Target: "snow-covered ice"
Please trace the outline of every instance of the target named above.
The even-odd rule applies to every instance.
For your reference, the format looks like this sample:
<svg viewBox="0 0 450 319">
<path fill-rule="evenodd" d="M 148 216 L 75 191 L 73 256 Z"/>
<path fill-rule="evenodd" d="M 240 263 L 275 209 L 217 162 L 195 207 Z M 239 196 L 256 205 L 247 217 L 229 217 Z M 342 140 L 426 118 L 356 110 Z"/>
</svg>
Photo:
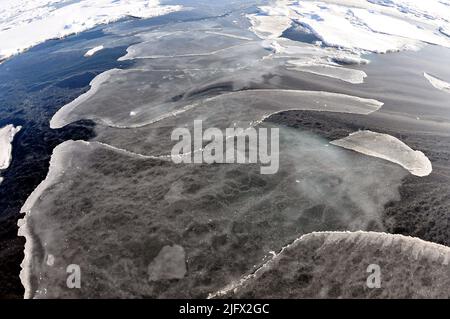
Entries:
<svg viewBox="0 0 450 319">
<path fill-rule="evenodd" d="M 111 23 L 127 16 L 142 18 L 148 18 L 180 10 L 182 7 L 178 5 L 161 5 L 158 0 L 138 0 L 134 1 L 118 0 L 95 0 L 83 1 L 61 0 L 20 0 L 16 1 L 0 1 L 0 60 L 5 59 L 26 49 L 50 39 L 60 38 L 87 30 L 101 24 Z"/>
<path fill-rule="evenodd" d="M 428 43 L 450 48 L 450 39 L 447 32 L 450 28 L 449 4 L 445 1 L 431 0 L 424 4 L 419 1 L 402 0 L 384 1 L 343 0 L 309 1 L 277 0 L 268 5 L 259 7 L 259 12 L 247 15 L 250 25 L 250 30 L 255 33 L 258 37 L 268 41 L 268 46 L 274 53 L 274 57 L 291 57 L 287 65 L 291 65 L 290 69 L 339 79 L 354 84 L 362 83 L 366 76 L 364 72 L 343 67 L 338 63 L 349 64 L 368 62 L 360 56 L 366 52 L 383 53 L 405 50 L 417 50 Z M 301 33 L 307 33 L 319 40 L 311 44 L 288 40 L 282 36 L 292 26 Z M 322 49 L 324 45 L 329 48 L 328 52 Z M 311 47 L 318 48 L 315 53 Z"/>
<path fill-rule="evenodd" d="M 12 142 L 16 133 L 20 132 L 21 126 L 14 127 L 11 123 L 0 129 L 0 170 L 4 170 L 8 168 L 10 164 L 12 155 Z"/>
<path fill-rule="evenodd" d="M 250 21 L 252 25 L 251 30 L 255 32 L 256 35 L 263 39 L 268 39 L 280 37 L 285 30 L 289 28 L 292 23 L 291 19 L 286 16 L 265 16 L 253 14 L 248 16 Z"/>
<path fill-rule="evenodd" d="M 366 131 L 359 131 L 351 134 L 347 137 L 330 142 L 331 144 L 362 153 L 367 155 L 384 159 L 400 165 L 406 169 L 412 174 L 418 176 L 428 176 L 432 171 L 432 165 L 429 159 L 420 151 L 414 151 L 407 145 L 398 139 L 390 135 L 364 130 Z"/>
<path fill-rule="evenodd" d="M 103 50 L 104 46 L 102 45 L 98 46 L 97 46 L 87 51 L 84 55 L 85 57 L 89 57 L 92 56 L 98 52 L 102 50 Z"/>
<path fill-rule="evenodd" d="M 429 81 L 431 85 L 438 89 L 448 93 L 450 93 L 450 83 L 446 82 L 435 77 L 425 72 L 424 73 L 424 77 Z"/>
<path fill-rule="evenodd" d="M 408 49 L 417 49 L 424 42 L 450 47 L 450 39 L 445 36 L 445 30 L 448 30 L 450 23 L 449 2 L 433 0 L 427 1 L 400 0 L 384 1 L 373 0 L 369 1 L 355 0 L 333 1 L 284 1 L 273 1 L 271 6 L 260 7 L 260 13 L 249 16 L 253 29 L 258 35 L 262 35 L 268 38 L 275 38 L 294 23 L 308 29 L 324 43 L 329 46 L 347 49 L 383 53 Z"/>
</svg>

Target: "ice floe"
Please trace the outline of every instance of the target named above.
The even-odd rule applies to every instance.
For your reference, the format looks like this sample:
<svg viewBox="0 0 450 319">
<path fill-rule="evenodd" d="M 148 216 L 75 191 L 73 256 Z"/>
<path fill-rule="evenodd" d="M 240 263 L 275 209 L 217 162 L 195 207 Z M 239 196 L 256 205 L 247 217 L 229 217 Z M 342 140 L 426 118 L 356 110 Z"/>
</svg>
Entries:
<svg viewBox="0 0 450 319">
<path fill-rule="evenodd" d="M 450 93 L 450 83 L 446 82 L 431 75 L 425 72 L 424 73 L 424 77 L 429 81 L 431 85 L 438 89 L 448 93 Z"/>
<path fill-rule="evenodd" d="M 389 2 L 380 1 L 275 1 L 269 6 L 263 6 L 260 13 L 249 16 L 254 31 L 258 34 L 267 34 L 266 29 L 277 30 L 269 34 L 268 38 L 275 38 L 281 31 L 270 27 L 282 19 L 284 24 L 278 24 L 281 29 L 286 30 L 290 25 L 288 21 L 290 19 L 292 24 L 298 24 L 308 29 L 325 44 L 329 46 L 354 50 L 382 53 L 408 49 L 418 49 L 423 42 L 450 47 L 450 39 L 441 33 L 448 28 L 450 19 L 447 5 L 435 0 L 424 2 L 427 4 L 419 4 L 420 1 L 412 1 L 394 0 Z M 253 21 L 265 21 L 258 25 Z"/>
<path fill-rule="evenodd" d="M 102 45 L 98 46 L 97 46 L 87 51 L 84 55 L 86 57 L 90 57 L 94 55 L 98 52 L 104 49 L 104 46 Z"/>
<path fill-rule="evenodd" d="M 327 64 L 309 63 L 305 63 L 300 61 L 292 60 L 288 62 L 288 63 L 294 66 L 291 69 L 315 74 L 340 79 L 347 82 L 355 84 L 364 83 L 364 78 L 368 76 L 364 71 L 351 69 L 352 68 L 344 68 L 339 66 L 335 66 Z"/>
<path fill-rule="evenodd" d="M 251 30 L 255 32 L 256 35 L 263 39 L 269 39 L 276 38 L 280 37 L 285 30 L 289 28 L 292 23 L 291 19 L 287 16 L 268 16 L 252 14 L 248 16 L 252 25 Z"/>
<path fill-rule="evenodd" d="M 152 108 L 148 107 L 141 117 L 136 116 L 130 117 L 123 104 L 118 105 L 123 113 L 114 113 L 115 106 L 109 102 L 105 104 L 103 99 L 99 99 L 95 103 L 87 101 L 81 104 L 70 113 L 61 117 L 62 121 L 52 121 L 53 127 L 59 127 L 74 121 L 85 118 L 91 119 L 108 127 L 99 126 L 96 130 L 98 134 L 94 140 L 136 153 L 155 156 L 168 155 L 173 144 L 170 138 L 170 131 L 178 127 L 192 128 L 194 120 L 202 120 L 205 127 L 214 127 L 222 129 L 233 127 L 247 128 L 256 126 L 266 118 L 275 113 L 290 110 L 303 110 L 324 111 L 359 114 L 369 114 L 378 110 L 384 104 L 379 101 L 341 94 L 317 91 L 262 89 L 258 90 L 247 90 L 223 94 L 187 105 L 183 108 L 164 113 L 157 107 L 153 115 L 151 112 Z M 107 111 L 107 117 L 99 115 L 99 106 L 108 106 L 102 113 Z M 108 122 L 103 121 L 107 118 Z"/>
<path fill-rule="evenodd" d="M 139 118 L 134 111 L 126 108 L 129 105 L 123 104 L 117 105 L 121 112 L 115 112 L 112 104 L 105 105 L 104 99 L 109 97 L 111 91 L 122 92 L 124 89 L 106 84 L 105 92 L 96 93 L 100 87 L 96 85 L 119 70 L 110 70 L 94 79 L 91 90 L 69 104 L 60 109 L 51 120 L 51 128 L 60 128 L 74 121 L 82 119 L 92 119 L 112 127 L 124 128 L 131 127 L 142 127 L 160 121 L 167 122 L 175 120 L 181 123 L 192 123 L 195 118 L 211 121 L 211 127 L 224 125 L 239 122 L 247 124 L 260 121 L 274 113 L 290 110 L 308 110 L 325 111 L 360 114 L 369 114 L 381 108 L 383 103 L 373 99 L 367 99 L 344 94 L 316 91 L 272 89 L 248 90 L 227 93 L 198 102 L 189 104 L 177 111 L 175 105 L 161 110 L 159 106 L 151 108 L 151 104 L 147 102 L 145 111 Z M 135 109 L 137 105 L 130 102 L 129 107 Z M 154 93 L 154 102 L 157 97 L 154 92 L 149 90 L 148 94 Z M 225 123 L 223 118 L 228 118 Z M 118 82 L 127 83 L 120 80 Z"/>
<path fill-rule="evenodd" d="M 22 209 L 27 215 L 20 222 L 19 234 L 26 237 L 25 254 L 21 276 L 27 298 L 122 297 L 204 297 L 235 280 L 266 260 L 270 251 L 278 251 L 301 234 L 322 230 L 382 228 L 379 218 L 385 204 L 399 199 L 398 189 L 407 172 L 399 166 L 338 148 L 324 147 L 326 140 L 312 134 L 277 125 L 280 130 L 280 173 L 269 176 L 260 174 L 259 165 L 203 165 L 175 164 L 169 160 L 139 156 L 95 142 L 67 141 L 55 148 L 47 177 L 27 200 Z M 71 264 L 80 265 L 83 289 L 66 289 L 66 266 Z M 47 262 L 51 254 L 54 258 L 51 267 Z"/>
<path fill-rule="evenodd" d="M 192 56 L 211 55 L 244 43 L 253 40 L 240 35 L 232 35 L 221 32 L 212 32 L 210 31 L 200 32 L 191 31 L 183 31 L 163 33 L 151 33 L 146 35 L 146 41 L 130 46 L 127 50 L 127 54 L 118 60 L 126 60 L 140 58 L 140 59 L 159 58 L 173 58 L 187 56 Z"/>
<path fill-rule="evenodd" d="M 18 1 L 1 1 L 0 6 L 0 61 L 35 45 L 50 39 L 60 38 L 92 28 L 98 25 L 113 22 L 128 16 L 143 18 L 149 18 L 179 10 L 183 7 L 176 5 L 160 5 L 159 0 L 144 0 L 130 1 L 120 0 L 116 1 L 106 0 L 72 1 L 68 0 L 22 0 Z"/>
<path fill-rule="evenodd" d="M 432 165 L 429 159 L 420 151 L 415 151 L 398 139 L 390 135 L 364 130 L 366 131 L 360 131 L 350 134 L 348 137 L 330 142 L 331 144 L 356 151 L 367 155 L 377 157 L 396 163 L 400 165 L 409 171 L 414 175 L 419 176 L 428 176 L 432 171 Z"/>
<path fill-rule="evenodd" d="M 210 298 L 222 297 L 247 298 L 365 298 L 445 298 L 449 295 L 450 274 L 447 269 L 450 259 L 450 248 L 416 238 L 385 233 L 357 231 L 359 232 L 315 232 L 301 236 L 291 244 L 285 247 L 268 262 L 251 274 L 210 295 Z M 376 289 L 363 289 L 359 287 L 366 287 L 370 275 L 369 264 L 379 268 L 381 289 L 375 294 Z"/>
<path fill-rule="evenodd" d="M 314 92 L 277 89 L 267 91 L 263 90 L 252 92 L 251 87 L 256 83 L 262 83 L 264 79 L 272 74 L 295 70 L 323 75 L 353 83 L 361 83 L 366 75 L 363 71 L 340 66 L 338 62 L 345 63 L 368 63 L 356 54 L 297 42 L 286 39 L 279 39 L 274 42 L 267 40 L 247 40 L 248 34 L 237 29 L 223 28 L 220 35 L 210 33 L 211 29 L 200 24 L 197 31 L 188 33 L 171 26 L 169 30 L 161 29 L 140 35 L 145 41 L 128 48 L 127 53 L 122 59 L 137 59 L 139 67 L 123 70 L 114 69 L 99 75 L 92 81 L 90 90 L 62 108 L 55 114 L 50 123 L 51 128 L 58 128 L 83 118 L 91 119 L 106 126 L 118 128 L 142 127 L 175 115 L 181 120 L 201 104 L 204 117 L 212 115 L 218 118 L 223 115 L 232 120 L 246 118 L 248 122 L 257 121 L 274 112 L 291 109 L 362 113 L 366 114 L 378 110 L 383 104 L 377 101 L 355 97 Z M 246 89 L 245 92 L 228 95 L 233 102 L 238 99 L 247 100 L 253 95 L 257 101 L 263 96 L 274 102 L 274 106 L 270 112 L 254 103 L 229 105 L 228 109 L 220 104 L 212 105 L 213 101 L 223 103 L 220 98 L 208 102 L 207 98 L 218 94 Z M 251 114 L 256 116 L 244 115 L 251 104 Z M 283 48 L 275 53 L 277 43 Z M 228 37 L 221 34 L 233 34 L 239 37 Z M 231 109 L 236 109 L 236 114 L 231 113 Z M 201 43 L 194 47 L 191 43 Z M 348 105 L 343 105 L 344 99 Z M 263 100 L 261 105 L 267 104 Z"/>
<path fill-rule="evenodd" d="M 8 168 L 10 164 L 12 155 L 12 144 L 14 137 L 20 130 L 21 126 L 16 126 L 10 124 L 0 128 L 0 170 L 4 170 Z"/>
</svg>

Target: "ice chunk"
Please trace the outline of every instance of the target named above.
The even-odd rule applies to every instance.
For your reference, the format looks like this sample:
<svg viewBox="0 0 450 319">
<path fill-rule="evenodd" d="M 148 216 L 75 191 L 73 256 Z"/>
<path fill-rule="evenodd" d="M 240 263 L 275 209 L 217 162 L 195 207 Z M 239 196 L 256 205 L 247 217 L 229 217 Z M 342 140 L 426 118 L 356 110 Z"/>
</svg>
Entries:
<svg viewBox="0 0 450 319">
<path fill-rule="evenodd" d="M 419 176 L 426 176 L 430 174 L 432 170 L 432 165 L 428 158 L 420 151 L 415 151 L 398 139 L 390 135 L 364 130 L 366 131 L 360 131 L 350 134 L 348 137 L 330 142 L 331 144 L 356 151 L 367 155 L 377 157 L 396 163 L 400 165 L 409 171 L 414 175 Z"/>
<path fill-rule="evenodd" d="M 114 22 L 127 16 L 132 16 L 142 18 L 148 18 L 169 13 L 174 11 L 181 10 L 182 6 L 174 5 L 160 5 L 159 0 L 139 0 L 135 1 L 117 0 L 68 1 L 61 0 L 57 1 L 51 0 L 21 0 L 19 1 L 2 1 L 0 8 L 0 41 L 2 45 L 0 49 L 0 59 L 5 59 L 26 49 L 49 39 L 61 38 L 71 34 L 78 33 L 102 24 Z"/>
<path fill-rule="evenodd" d="M 150 264 L 148 268 L 149 278 L 150 281 L 156 281 L 170 279 L 180 279 L 184 277 L 186 273 L 186 269 L 185 252 L 182 246 L 178 245 L 171 246 L 164 246 L 158 254 Z"/>
<path fill-rule="evenodd" d="M 436 88 L 445 92 L 450 93 L 450 83 L 446 82 L 435 77 L 429 74 L 424 72 L 424 76 L 430 83 L 430 84 Z"/>
<path fill-rule="evenodd" d="M 98 52 L 102 50 L 103 50 L 104 46 L 102 45 L 98 46 L 97 46 L 87 51 L 84 55 L 85 57 L 89 57 L 92 56 Z"/>
<path fill-rule="evenodd" d="M 305 63 L 300 61 L 291 60 L 288 62 L 294 66 L 292 69 L 304 72 L 340 79 L 347 82 L 355 84 L 364 83 L 364 78 L 368 76 L 364 71 L 347 68 L 325 64 Z"/>
<path fill-rule="evenodd" d="M 359 232 L 316 232 L 304 235 L 282 249 L 278 254 L 252 274 L 209 296 L 211 297 L 256 298 L 375 298 L 381 298 L 446 298 L 450 292 L 450 273 L 447 268 L 450 261 L 450 248 L 416 238 L 377 232 Z M 379 274 L 381 289 L 364 289 L 374 276 L 370 276 L 378 266 Z M 375 290 L 380 292 L 373 296 Z"/>
<path fill-rule="evenodd" d="M 291 26 L 292 22 L 290 18 L 286 16 L 269 16 L 263 15 L 254 14 L 250 15 L 247 15 L 252 25 L 251 29 L 259 37 L 263 39 L 268 39 L 277 38 L 281 36 L 283 32 Z"/>
<path fill-rule="evenodd" d="M 11 160 L 12 152 L 12 142 L 16 133 L 20 132 L 21 126 L 14 127 L 14 125 L 10 124 L 0 129 L 0 170 L 4 170 L 8 168 L 10 164 Z"/>
</svg>

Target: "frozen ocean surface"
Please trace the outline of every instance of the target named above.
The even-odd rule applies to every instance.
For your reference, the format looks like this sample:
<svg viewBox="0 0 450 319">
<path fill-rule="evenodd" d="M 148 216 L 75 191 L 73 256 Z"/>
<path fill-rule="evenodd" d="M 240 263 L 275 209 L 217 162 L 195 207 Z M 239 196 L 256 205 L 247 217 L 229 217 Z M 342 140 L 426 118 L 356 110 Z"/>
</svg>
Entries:
<svg viewBox="0 0 450 319">
<path fill-rule="evenodd" d="M 429 243 L 381 233 L 393 229 L 385 214 L 386 208 L 403 200 L 405 182 L 445 178 L 447 153 L 441 153 L 431 144 L 414 143 L 420 134 L 435 137 L 443 144 L 450 136 L 448 93 L 431 87 L 423 72 L 450 80 L 450 70 L 444 65 L 448 58 L 447 18 L 438 1 L 428 8 L 401 0 L 380 4 L 376 1 L 311 2 L 283 1 L 248 3 L 229 1 L 218 4 L 202 1 L 161 1 L 161 8 L 189 7 L 149 19 L 130 18 L 58 41 L 48 41 L 4 62 L 0 67 L 5 83 L 26 83 L 43 101 L 54 93 L 65 97 L 41 105 L 50 107 L 40 119 L 29 108 L 40 103 L 23 101 L 23 109 L 4 108 L 1 114 L 25 114 L 20 123 L 26 130 L 34 117 L 42 123 L 42 134 L 31 134 L 39 130 L 24 132 L 43 142 L 50 136 L 51 144 L 45 151 L 53 152 L 48 173 L 24 204 L 19 233 L 26 238 L 21 278 L 26 298 L 121 297 L 207 297 L 259 270 L 274 256 L 284 256 L 283 247 L 313 232 L 350 231 L 354 233 L 314 235 L 300 245 L 309 254 L 316 254 L 317 242 L 325 251 L 336 251 L 337 243 L 345 242 L 343 251 L 354 255 L 355 264 L 341 264 L 359 283 L 358 260 L 370 259 L 380 247 L 401 256 L 387 267 L 426 275 L 406 262 L 413 256 L 423 260 L 417 262 L 437 272 L 427 282 L 447 282 L 450 274 L 444 271 L 439 258 L 428 258 L 448 248 Z M 206 127 L 278 128 L 280 132 L 280 171 L 273 175 L 261 175 L 259 165 L 174 164 L 168 156 L 172 147 L 171 132 L 178 127 L 190 128 L 200 118 Z M 361 129 L 382 134 L 378 140 L 362 139 L 363 152 L 355 152 L 329 143 L 349 135 L 338 128 L 337 137 L 326 138 L 322 135 L 336 126 L 333 120 L 326 125 L 313 121 L 320 132 L 270 122 L 272 116 L 282 114 L 326 114 L 335 118 L 358 119 L 351 127 L 353 133 Z M 82 289 L 67 288 L 67 265 L 79 264 L 82 274 Z M 32 80 L 17 79 L 18 64 L 37 65 L 35 61 L 43 61 Z M 358 295 L 358 289 L 338 292 L 324 276 L 325 296 Z M 388 296 L 405 296 L 398 279 L 394 278 Z M 234 292 L 248 297 L 260 280 L 259 276 L 245 289 Z M 318 279 L 314 276 L 300 296 L 311 296 Z M 445 241 L 439 232 L 421 233 L 430 240 Z M 6 92 L 12 96 L 16 89 L 3 83 Z M 295 32 L 301 36 L 313 41 L 295 41 Z M 434 223 L 441 226 L 445 217 L 438 215 Z M 344 31 L 331 27 L 337 23 L 345 27 Z M 39 70 L 53 63 L 47 74 Z M 382 55 L 374 53 L 397 51 L 405 52 Z M 301 254 L 293 256 L 307 265 Z M 370 130 L 373 125 L 383 126 L 381 130 Z M 376 231 L 366 235 L 356 231 Z M 289 39 L 282 35 L 289 29 Z M 301 271 L 287 266 L 294 273 Z M 408 137 L 413 143 L 401 141 Z"/>
<path fill-rule="evenodd" d="M 78 33 L 92 28 L 98 25 L 112 22 L 130 16 L 145 18 L 161 15 L 180 10 L 182 6 L 161 6 L 158 0 L 142 1 L 124 1 L 98 0 L 80 1 L 62 0 L 58 1 L 50 0 L 21 0 L 17 1 L 5 1 L 0 4 L 0 41 L 2 45 L 0 49 L 0 60 L 5 59 L 26 49 L 50 39 L 61 38 L 71 34 Z"/>
</svg>

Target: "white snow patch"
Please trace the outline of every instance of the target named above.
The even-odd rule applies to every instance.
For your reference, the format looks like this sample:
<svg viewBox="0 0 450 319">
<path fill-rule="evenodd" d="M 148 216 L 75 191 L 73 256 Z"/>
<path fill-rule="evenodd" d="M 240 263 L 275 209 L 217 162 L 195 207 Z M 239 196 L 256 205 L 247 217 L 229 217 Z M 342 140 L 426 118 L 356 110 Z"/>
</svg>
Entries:
<svg viewBox="0 0 450 319">
<path fill-rule="evenodd" d="M 0 1 L 0 60 L 22 52 L 26 49 L 50 39 L 60 38 L 87 30 L 101 24 L 107 24 L 129 16 L 141 18 L 148 18 L 161 15 L 180 10 L 183 7 L 176 5 L 160 5 L 159 0 L 137 0 L 133 1 L 121 0 L 95 0 L 83 1 L 61 0 L 17 0 L 13 1 Z"/>
<path fill-rule="evenodd" d="M 10 164 L 12 157 L 12 142 L 16 133 L 20 132 L 21 126 L 14 127 L 14 125 L 10 124 L 0 129 L 0 170 L 4 170 L 8 168 Z"/>
<path fill-rule="evenodd" d="M 390 135 L 365 130 L 353 133 L 342 139 L 332 141 L 331 144 L 355 151 L 366 155 L 381 158 L 400 165 L 406 169 L 412 174 L 421 177 L 429 175 L 432 171 L 432 165 L 428 158 L 421 152 L 412 150 L 410 147 L 398 139 Z"/>
<path fill-rule="evenodd" d="M 84 55 L 84 57 L 90 57 L 92 56 L 103 49 L 105 47 L 102 45 L 98 46 L 97 46 L 87 51 Z"/>
<path fill-rule="evenodd" d="M 252 25 L 252 29 L 258 36 L 262 34 L 267 38 L 275 38 L 290 25 L 288 20 L 310 30 L 314 34 L 327 46 L 380 53 L 420 48 L 422 42 L 450 47 L 450 40 L 445 35 L 450 28 L 450 7 L 437 0 L 424 1 L 404 0 L 379 1 L 375 0 L 364 1 L 360 0 L 326 1 L 279 1 L 272 1 L 271 6 L 260 7 L 262 14 L 249 16 Z M 255 18 L 259 24 L 255 25 Z"/>
</svg>

